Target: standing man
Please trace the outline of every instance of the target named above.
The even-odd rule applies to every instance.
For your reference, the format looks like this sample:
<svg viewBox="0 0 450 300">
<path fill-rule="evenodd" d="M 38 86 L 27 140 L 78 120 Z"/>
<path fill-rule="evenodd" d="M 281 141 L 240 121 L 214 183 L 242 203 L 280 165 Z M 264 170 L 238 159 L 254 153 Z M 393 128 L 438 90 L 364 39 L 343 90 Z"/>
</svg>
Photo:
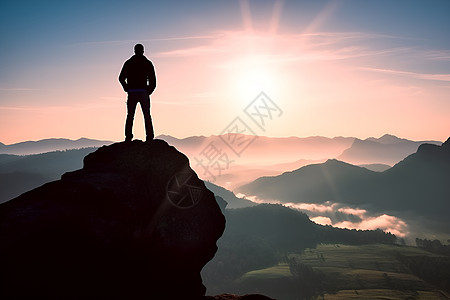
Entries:
<svg viewBox="0 0 450 300">
<path fill-rule="evenodd" d="M 150 115 L 150 96 L 156 87 L 156 76 L 153 63 L 144 56 L 144 47 L 141 43 L 134 46 L 134 55 L 124 63 L 119 76 L 119 81 L 123 87 L 124 91 L 128 93 L 127 104 L 127 116 L 125 126 L 125 141 L 131 141 L 133 137 L 132 130 L 135 112 L 137 103 L 140 103 L 144 117 L 146 133 L 146 141 L 151 141 L 154 137 L 154 133 L 151 116 Z"/>
</svg>

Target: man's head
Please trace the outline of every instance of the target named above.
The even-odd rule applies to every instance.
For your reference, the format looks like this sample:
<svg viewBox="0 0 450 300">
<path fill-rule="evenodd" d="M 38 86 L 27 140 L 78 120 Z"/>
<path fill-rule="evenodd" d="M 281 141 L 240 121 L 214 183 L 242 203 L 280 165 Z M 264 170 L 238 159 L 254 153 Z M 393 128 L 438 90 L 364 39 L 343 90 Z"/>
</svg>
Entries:
<svg viewBox="0 0 450 300">
<path fill-rule="evenodd" d="M 134 51 L 136 55 L 143 55 L 144 51 L 144 46 L 141 44 L 136 44 L 134 47 Z"/>
</svg>

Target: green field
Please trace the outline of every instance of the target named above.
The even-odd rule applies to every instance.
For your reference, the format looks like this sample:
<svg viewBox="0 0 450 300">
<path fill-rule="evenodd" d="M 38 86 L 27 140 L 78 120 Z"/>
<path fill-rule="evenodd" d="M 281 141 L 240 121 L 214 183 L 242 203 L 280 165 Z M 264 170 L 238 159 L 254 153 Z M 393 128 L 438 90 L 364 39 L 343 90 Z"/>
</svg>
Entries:
<svg viewBox="0 0 450 300">
<path fill-rule="evenodd" d="M 440 256 L 415 247 L 390 245 L 373 244 L 360 246 L 342 245 L 320 245 L 314 249 L 307 249 L 301 254 L 291 254 L 286 258 L 286 262 L 270 268 L 248 272 L 236 281 L 236 285 L 240 293 L 261 293 L 281 300 L 302 299 L 297 296 L 301 290 L 309 287 L 308 282 L 302 287 L 302 281 L 308 281 L 307 276 L 301 280 L 292 276 L 288 262 L 293 259 L 320 275 L 320 285 L 323 292 L 315 299 L 450 299 L 446 294 L 435 287 L 412 274 L 408 266 L 403 263 L 398 259 L 399 255 L 410 257 L 440 257 Z"/>
</svg>

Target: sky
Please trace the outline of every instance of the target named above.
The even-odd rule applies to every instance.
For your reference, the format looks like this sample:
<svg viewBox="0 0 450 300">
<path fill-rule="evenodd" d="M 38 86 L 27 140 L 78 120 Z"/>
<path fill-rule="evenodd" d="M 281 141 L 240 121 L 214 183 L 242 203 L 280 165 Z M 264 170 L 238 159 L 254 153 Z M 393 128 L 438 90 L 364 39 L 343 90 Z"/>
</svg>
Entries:
<svg viewBox="0 0 450 300">
<path fill-rule="evenodd" d="M 349 136 L 361 138 L 378 137 L 387 133 L 414 140 L 446 140 L 450 135 L 450 0 L 411 1 L 364 1 L 352 0 L 330 1 L 272 0 L 110 1 L 8 1 L 0 0 L 0 142 L 7 144 L 54 137 L 76 139 L 83 137 L 116 141 L 123 140 L 126 111 L 126 96 L 117 79 L 123 63 L 133 54 L 133 45 L 141 42 L 145 47 L 145 54 L 155 65 L 158 85 L 151 99 L 151 110 L 156 135 L 165 134 L 180 138 L 192 136 L 221 134 L 239 125 L 247 133 L 277 137 L 300 136 Z M 145 139 L 141 111 L 137 108 L 134 129 L 135 138 Z"/>
</svg>

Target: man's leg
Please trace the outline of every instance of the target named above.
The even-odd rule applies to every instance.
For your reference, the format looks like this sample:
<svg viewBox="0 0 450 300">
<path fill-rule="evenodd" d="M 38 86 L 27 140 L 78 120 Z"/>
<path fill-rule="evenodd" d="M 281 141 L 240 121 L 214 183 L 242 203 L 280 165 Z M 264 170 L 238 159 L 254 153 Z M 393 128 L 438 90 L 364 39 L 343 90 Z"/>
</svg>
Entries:
<svg viewBox="0 0 450 300">
<path fill-rule="evenodd" d="M 130 92 L 129 94 L 128 92 L 127 107 L 127 116 L 125 126 L 125 133 L 126 141 L 131 141 L 133 137 L 132 130 L 135 112 L 138 99 L 134 93 Z"/>
<path fill-rule="evenodd" d="M 150 97 L 146 94 L 141 101 L 141 107 L 143 114 L 145 123 L 146 135 L 146 140 L 149 141 L 153 140 L 154 136 L 154 132 L 150 112 Z"/>
</svg>

